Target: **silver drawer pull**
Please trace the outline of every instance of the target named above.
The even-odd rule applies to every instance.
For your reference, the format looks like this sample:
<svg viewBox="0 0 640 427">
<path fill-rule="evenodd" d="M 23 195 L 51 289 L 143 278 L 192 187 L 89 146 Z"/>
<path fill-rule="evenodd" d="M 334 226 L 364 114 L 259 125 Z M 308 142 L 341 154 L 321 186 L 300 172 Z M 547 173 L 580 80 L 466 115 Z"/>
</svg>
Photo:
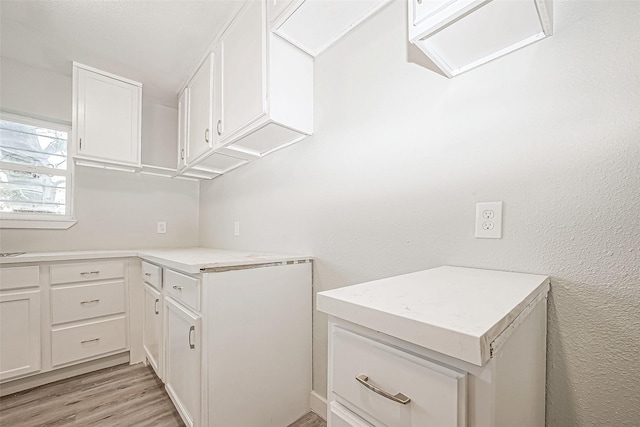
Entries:
<svg viewBox="0 0 640 427">
<path fill-rule="evenodd" d="M 173 288 L 173 289 L 178 291 L 182 291 L 183 288 L 184 287 L 175 285 L 171 287 Z"/>
<path fill-rule="evenodd" d="M 384 397 L 398 403 L 405 404 L 409 403 L 411 400 L 410 398 L 401 393 L 393 395 L 375 386 L 368 382 L 369 380 L 368 376 L 363 374 L 358 374 L 355 378 L 359 383 L 363 385 L 367 388 Z"/>
<path fill-rule="evenodd" d="M 81 342 L 82 344 L 92 342 L 96 342 L 100 340 L 100 338 L 93 338 L 95 339 L 83 340 Z"/>
<path fill-rule="evenodd" d="M 190 349 L 194 349 L 195 347 L 195 346 L 192 342 L 191 338 L 192 334 L 190 333 L 195 332 L 195 326 L 191 326 L 189 330 L 188 336 L 188 340 L 190 348 Z"/>
<path fill-rule="evenodd" d="M 100 273 L 99 269 L 98 271 L 91 271 L 85 272 L 81 272 L 80 275 L 91 275 L 98 274 Z"/>
<path fill-rule="evenodd" d="M 151 277 L 151 273 L 147 273 L 149 272 L 145 273 L 144 272 L 144 276 Z"/>
<path fill-rule="evenodd" d="M 154 308 L 156 316 L 158 314 L 159 314 L 158 306 L 159 300 L 160 299 L 156 299 L 154 304 Z"/>
<path fill-rule="evenodd" d="M 92 300 L 84 301 L 80 302 L 81 305 L 85 305 L 97 303 L 101 300 L 98 299 L 96 299 Z"/>
</svg>

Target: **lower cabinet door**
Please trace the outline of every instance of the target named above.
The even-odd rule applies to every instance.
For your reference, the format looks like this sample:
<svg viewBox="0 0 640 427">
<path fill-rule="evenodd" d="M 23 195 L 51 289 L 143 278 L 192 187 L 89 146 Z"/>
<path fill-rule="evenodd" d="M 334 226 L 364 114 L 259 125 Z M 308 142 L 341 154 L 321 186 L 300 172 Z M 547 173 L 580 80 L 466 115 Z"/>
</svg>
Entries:
<svg viewBox="0 0 640 427">
<path fill-rule="evenodd" d="M 328 420 L 328 427 L 373 427 L 373 426 L 335 401 L 330 402 L 330 410 Z"/>
<path fill-rule="evenodd" d="M 201 391 L 201 369 L 200 358 L 201 352 L 200 337 L 201 317 L 167 296 L 165 303 L 167 332 L 166 337 L 165 385 L 169 395 L 187 426 L 191 427 L 200 425 Z"/>
<path fill-rule="evenodd" d="M 41 362 L 40 325 L 40 290 L 0 293 L 0 382 L 27 374 L 39 371 Z"/>
<path fill-rule="evenodd" d="M 158 377 L 162 380 L 164 379 L 163 364 L 163 304 L 161 293 L 149 285 L 145 284 L 144 320 L 143 335 L 143 344 L 149 363 L 155 371 Z"/>
</svg>

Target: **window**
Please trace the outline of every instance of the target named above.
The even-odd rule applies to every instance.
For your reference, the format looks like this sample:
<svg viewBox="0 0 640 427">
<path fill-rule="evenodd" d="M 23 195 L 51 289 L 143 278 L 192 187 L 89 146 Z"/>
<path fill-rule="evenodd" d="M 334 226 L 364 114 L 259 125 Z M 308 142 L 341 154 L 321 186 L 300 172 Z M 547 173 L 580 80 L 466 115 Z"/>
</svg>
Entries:
<svg viewBox="0 0 640 427">
<path fill-rule="evenodd" d="M 73 225 L 71 200 L 73 163 L 69 161 L 68 150 L 68 136 L 71 129 L 67 126 L 16 116 L 3 115 L 0 119 L 0 218 L 2 228 L 67 228 Z"/>
</svg>

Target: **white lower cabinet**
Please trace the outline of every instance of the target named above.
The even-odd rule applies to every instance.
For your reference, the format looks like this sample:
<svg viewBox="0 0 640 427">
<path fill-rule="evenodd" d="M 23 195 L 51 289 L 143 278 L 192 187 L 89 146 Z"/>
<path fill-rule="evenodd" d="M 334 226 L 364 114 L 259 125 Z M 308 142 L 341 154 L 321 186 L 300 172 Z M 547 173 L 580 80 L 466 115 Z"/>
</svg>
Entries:
<svg viewBox="0 0 640 427">
<path fill-rule="evenodd" d="M 318 310 L 329 314 L 328 403 L 328 427 L 486 427 L 543 427 L 545 423 L 546 309 L 549 280 L 546 276 L 445 266 L 441 267 L 317 293 Z"/>
<path fill-rule="evenodd" d="M 144 341 L 148 359 L 152 365 L 155 356 L 151 355 L 151 341 L 156 339 L 154 322 L 157 299 L 164 297 L 164 354 L 160 343 L 160 361 L 164 357 L 164 381 L 167 392 L 184 422 L 188 427 L 285 427 L 310 411 L 311 373 L 311 264 L 306 258 L 297 261 L 270 262 L 265 265 L 232 265 L 186 272 L 174 270 L 174 265 L 162 269 L 163 284 L 161 292 L 145 284 L 145 314 Z M 153 262 L 163 264 L 154 256 Z"/>
<path fill-rule="evenodd" d="M 51 355 L 51 366 L 55 368 L 104 356 L 128 350 L 127 293 L 125 274 L 126 265 L 123 260 L 94 260 L 75 263 L 58 264 L 50 266 Z"/>
<path fill-rule="evenodd" d="M 0 266 L 0 381 L 2 385 L 0 392 L 2 396 L 61 379 L 129 361 L 130 338 L 128 310 L 129 298 L 128 274 L 129 260 L 125 258 L 91 259 L 72 258 L 64 256 L 64 260 L 31 262 L 27 265 L 18 263 Z"/>
<path fill-rule="evenodd" d="M 127 350 L 127 333 L 125 315 L 116 318 L 69 326 L 54 327 L 51 333 L 51 360 L 54 367 L 92 358 L 100 355 Z"/>
<path fill-rule="evenodd" d="M 0 292 L 0 382 L 28 374 L 38 372 L 41 367 L 40 322 L 40 289 L 9 292 Z"/>
<path fill-rule="evenodd" d="M 380 426 L 417 427 L 421 426 L 458 427 L 466 427 L 466 388 L 467 380 L 465 372 L 421 358 L 391 346 L 348 331 L 335 326 L 332 330 L 331 379 L 331 386 L 334 396 L 368 417 L 373 425 Z M 355 423 L 339 413 L 331 416 L 331 425 L 335 427 L 333 420 L 338 419 L 337 425 L 369 425 Z"/>
<path fill-rule="evenodd" d="M 166 318 L 166 364 L 165 379 L 166 389 L 186 425 L 191 427 L 200 425 L 201 398 L 201 347 L 200 343 L 201 325 L 201 317 L 168 296 L 165 300 Z"/>
<path fill-rule="evenodd" d="M 163 344 L 163 298 L 162 293 L 145 283 L 144 288 L 144 303 L 143 346 L 149 363 L 155 371 L 157 376 L 162 380 L 164 379 L 164 370 L 163 365 L 164 361 L 163 353 L 164 349 Z"/>
</svg>

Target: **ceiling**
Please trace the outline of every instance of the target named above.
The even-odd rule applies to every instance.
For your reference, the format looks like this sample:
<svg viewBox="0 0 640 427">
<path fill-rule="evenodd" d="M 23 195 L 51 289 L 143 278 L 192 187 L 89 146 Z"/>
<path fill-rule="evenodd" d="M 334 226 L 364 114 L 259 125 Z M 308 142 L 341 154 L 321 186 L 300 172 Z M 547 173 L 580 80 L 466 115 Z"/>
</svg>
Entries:
<svg viewBox="0 0 640 427">
<path fill-rule="evenodd" d="M 74 61 L 142 82 L 144 97 L 150 97 L 163 104 L 175 106 L 178 91 L 205 56 L 206 50 L 219 32 L 241 6 L 241 0 L 10 0 L 0 0 L 0 53 L 2 57 L 32 66 L 71 76 Z"/>
</svg>

